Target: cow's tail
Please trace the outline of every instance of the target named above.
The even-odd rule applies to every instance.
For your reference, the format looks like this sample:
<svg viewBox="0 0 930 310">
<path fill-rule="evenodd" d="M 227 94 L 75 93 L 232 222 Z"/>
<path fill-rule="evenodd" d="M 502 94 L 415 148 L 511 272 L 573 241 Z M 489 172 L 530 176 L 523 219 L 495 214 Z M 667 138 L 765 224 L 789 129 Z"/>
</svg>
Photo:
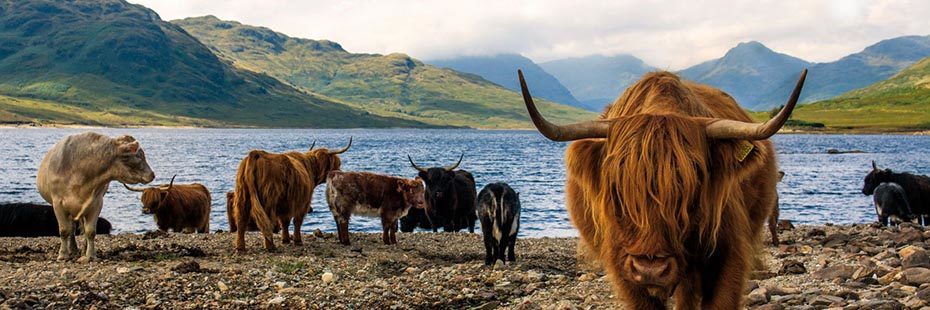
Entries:
<svg viewBox="0 0 930 310">
<path fill-rule="evenodd" d="M 257 189 L 258 186 L 257 177 L 259 167 L 254 163 L 261 157 L 261 154 L 253 151 L 244 161 L 243 165 L 242 173 L 238 176 L 239 180 L 236 180 L 242 185 L 244 192 L 249 200 L 251 209 L 248 211 L 249 215 L 264 235 L 267 232 L 272 232 L 274 228 L 272 221 L 266 213 L 264 208 L 258 196 Z M 247 227 L 236 227 L 239 229 L 247 229 Z"/>
</svg>

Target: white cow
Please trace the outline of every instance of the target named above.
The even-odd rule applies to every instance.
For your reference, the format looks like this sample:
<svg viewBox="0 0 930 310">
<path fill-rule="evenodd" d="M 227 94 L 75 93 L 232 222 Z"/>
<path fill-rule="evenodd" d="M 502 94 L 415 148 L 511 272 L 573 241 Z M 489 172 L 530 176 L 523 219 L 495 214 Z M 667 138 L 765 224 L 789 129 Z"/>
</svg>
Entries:
<svg viewBox="0 0 930 310">
<path fill-rule="evenodd" d="M 78 250 L 73 231 L 76 223 L 81 221 L 85 242 L 85 255 L 79 259 L 80 263 L 96 260 L 94 241 L 96 233 L 96 225 L 109 184 L 113 180 L 131 184 L 151 182 L 156 176 L 147 163 L 138 141 L 127 135 L 114 138 L 91 132 L 86 132 L 65 137 L 57 143 L 48 151 L 40 165 L 37 177 L 37 187 L 41 196 L 52 205 L 58 222 L 61 245 L 57 260 L 69 260 Z"/>
</svg>

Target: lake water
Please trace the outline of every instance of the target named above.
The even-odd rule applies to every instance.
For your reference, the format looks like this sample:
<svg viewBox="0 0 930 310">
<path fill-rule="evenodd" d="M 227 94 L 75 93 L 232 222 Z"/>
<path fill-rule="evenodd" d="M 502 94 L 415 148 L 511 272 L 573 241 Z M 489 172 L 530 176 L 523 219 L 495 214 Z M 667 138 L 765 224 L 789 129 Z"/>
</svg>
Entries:
<svg viewBox="0 0 930 310">
<path fill-rule="evenodd" d="M 306 149 L 315 139 L 318 146 L 336 148 L 344 146 L 350 136 L 354 137 L 353 149 L 342 155 L 344 170 L 377 172 L 413 178 L 416 171 L 407 164 L 406 154 L 410 155 L 422 166 L 445 166 L 454 163 L 463 151 L 466 156 L 460 167 L 473 173 L 480 188 L 490 182 L 505 181 L 520 193 L 523 205 L 521 236 L 575 236 L 564 206 L 564 169 L 562 159 L 566 143 L 550 142 L 534 131 L 433 130 L 409 129 L 378 130 L 364 129 L 339 130 L 297 129 L 92 129 L 108 135 L 130 134 L 141 141 L 150 165 L 157 174 L 156 183 L 167 183 L 173 174 L 177 174 L 176 183 L 200 182 L 211 190 L 213 201 L 211 230 L 228 229 L 225 212 L 225 192 L 234 188 L 234 175 L 239 162 L 250 149 L 262 149 L 273 152 Z M 870 161 L 875 160 L 883 167 L 930 175 L 930 137 L 897 135 L 779 135 L 774 138 L 781 167 L 787 174 L 780 186 L 781 217 L 799 223 L 862 223 L 876 220 L 870 198 L 861 194 L 862 180 L 871 168 Z M 87 129 L 23 129 L 1 128 L 0 133 L 0 202 L 44 202 L 35 189 L 35 175 L 44 153 L 61 138 Z M 156 229 L 152 216 L 142 214 L 137 194 L 113 182 L 105 199 L 102 215 L 113 223 L 116 232 L 141 232 Z M 324 185 L 317 188 L 313 201 L 313 212 L 305 220 L 303 230 L 335 231 L 334 222 L 325 201 Z M 380 232 L 380 220 L 353 216 L 349 230 Z M 863 150 L 861 154 L 827 155 L 826 150 L 832 148 L 843 150 Z"/>
</svg>

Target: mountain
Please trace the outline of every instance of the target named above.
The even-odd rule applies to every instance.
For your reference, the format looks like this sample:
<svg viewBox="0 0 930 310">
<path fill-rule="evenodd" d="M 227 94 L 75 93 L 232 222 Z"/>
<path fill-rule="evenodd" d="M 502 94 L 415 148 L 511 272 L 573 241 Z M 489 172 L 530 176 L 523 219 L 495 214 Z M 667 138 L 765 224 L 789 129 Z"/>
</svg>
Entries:
<svg viewBox="0 0 930 310">
<path fill-rule="evenodd" d="M 518 54 L 500 54 L 493 56 L 468 56 L 449 59 L 428 61 L 429 64 L 439 67 L 452 69 L 458 71 L 477 75 L 489 81 L 514 91 L 520 91 L 519 82 L 515 73 L 518 69 L 522 70 L 527 80 L 532 81 L 534 86 L 533 95 L 559 103 L 578 107 L 580 103 L 559 80 L 552 76 L 531 60 Z"/>
<path fill-rule="evenodd" d="M 816 102 L 796 108 L 793 118 L 801 120 L 819 122 L 833 128 L 864 128 L 876 130 L 930 129 L 930 56 L 902 70 L 890 78 L 857 90 L 846 93 L 836 98 Z"/>
<path fill-rule="evenodd" d="M 783 95 L 775 92 L 783 84 L 796 81 L 801 71 L 811 66 L 807 61 L 784 54 L 775 52 L 758 42 L 752 41 L 741 43 L 731 49 L 721 58 L 707 61 L 678 72 L 684 78 L 720 88 L 732 96 L 745 108 L 752 110 L 767 109 L 779 103 L 763 101 L 770 96 L 782 98 L 780 102 L 784 102 L 790 93 L 790 87 Z"/>
<path fill-rule="evenodd" d="M 926 57 L 930 56 L 930 36 L 905 36 L 881 41 L 864 49 L 863 51 L 846 56 L 833 62 L 815 64 L 810 69 L 801 100 L 803 102 L 823 100 L 888 79 L 903 69 Z M 781 85 L 769 96 L 762 99 L 769 108 L 784 102 L 794 85 L 794 81 L 787 81 Z"/>
<path fill-rule="evenodd" d="M 264 73 L 302 89 L 342 100 L 354 107 L 387 117 L 401 118 L 433 125 L 444 125 L 501 128 L 527 128 L 531 125 L 519 94 L 474 75 L 436 67 L 400 53 L 386 55 L 350 53 L 333 41 L 293 38 L 266 28 L 246 25 L 233 21 L 224 21 L 212 16 L 205 16 L 172 21 L 212 49 L 212 51 L 238 68 Z M 543 113 L 559 122 L 571 122 L 594 117 L 593 113 L 543 100 Z"/>
<path fill-rule="evenodd" d="M 0 120 L 24 121 L 29 120 L 101 125 L 168 125 L 311 127 L 359 127 L 426 126 L 419 122 L 372 115 L 325 97 L 301 91 L 266 75 L 234 67 L 215 56 L 209 49 L 178 26 L 162 21 L 155 12 L 144 7 L 117 0 L 37 1 L 0 1 Z"/>
<path fill-rule="evenodd" d="M 642 60 L 630 55 L 604 56 L 594 55 L 585 57 L 561 59 L 542 63 L 540 65 L 545 71 L 550 73 L 563 83 L 582 104 L 584 108 L 594 111 L 601 111 L 607 104 L 611 103 L 630 85 L 638 80 L 645 73 L 656 69 L 646 64 Z"/>
</svg>

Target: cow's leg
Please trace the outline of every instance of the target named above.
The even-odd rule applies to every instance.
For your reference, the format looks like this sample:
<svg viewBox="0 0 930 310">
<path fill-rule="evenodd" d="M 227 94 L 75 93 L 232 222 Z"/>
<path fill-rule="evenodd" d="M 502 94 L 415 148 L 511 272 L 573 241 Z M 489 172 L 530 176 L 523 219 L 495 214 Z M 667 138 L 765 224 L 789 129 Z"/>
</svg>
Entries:
<svg viewBox="0 0 930 310">
<path fill-rule="evenodd" d="M 99 215 L 102 208 L 102 199 L 97 200 L 99 201 L 93 202 L 93 205 L 86 209 L 86 212 L 83 216 L 83 233 L 85 241 L 85 255 L 78 260 L 80 262 L 91 262 L 96 260 L 95 238 L 96 234 L 96 228 Z"/>
<path fill-rule="evenodd" d="M 390 236 L 390 232 L 393 221 L 386 219 L 384 215 L 381 216 L 382 232 L 382 240 L 384 244 L 389 245 L 391 244 Z"/>
<path fill-rule="evenodd" d="M 285 217 L 281 217 L 280 216 L 278 225 L 279 224 L 281 229 L 282 241 L 283 244 L 289 244 L 291 240 L 289 233 L 290 223 L 291 218 Z"/>
<path fill-rule="evenodd" d="M 339 242 L 344 245 L 350 245 L 351 243 L 349 236 L 348 227 L 348 217 L 344 217 L 338 214 L 334 214 L 334 218 L 336 222 L 337 226 L 337 230 Z"/>
<path fill-rule="evenodd" d="M 293 234 L 293 240 L 295 245 L 302 245 L 303 243 L 302 244 L 301 228 L 304 215 L 298 215 L 293 218 L 294 229 Z"/>
<path fill-rule="evenodd" d="M 396 220 L 392 225 L 390 232 L 390 237 L 391 243 L 396 245 L 397 243 L 396 237 L 396 233 L 398 229 L 398 224 L 397 226 Z"/>
<path fill-rule="evenodd" d="M 515 261 L 515 249 L 516 235 L 513 235 L 509 237 L 508 262 L 509 261 Z"/>
<path fill-rule="evenodd" d="M 771 235 L 772 245 L 778 247 L 779 243 L 777 227 L 779 215 L 778 203 L 776 198 L 776 204 L 774 209 L 772 209 L 772 213 L 768 219 L 768 227 Z"/>
<path fill-rule="evenodd" d="M 490 266 L 494 264 L 496 260 L 496 251 L 495 246 L 493 242 L 493 238 L 489 236 L 484 236 L 484 243 L 486 251 L 486 257 L 485 261 L 486 265 Z"/>
<path fill-rule="evenodd" d="M 728 244 L 718 244 L 717 248 L 719 253 L 713 255 L 701 274 L 703 293 L 702 303 L 704 309 L 739 309 L 745 283 L 744 279 L 748 278 L 747 271 L 750 267 L 749 262 L 750 250 L 745 246 L 738 245 L 749 243 L 736 241 Z"/>
<path fill-rule="evenodd" d="M 70 217 L 66 215 L 59 201 L 55 208 L 53 208 L 59 226 L 60 246 L 59 253 L 57 260 L 61 261 L 70 259 L 73 254 L 76 253 L 76 244 L 73 243 L 74 239 L 73 237 L 74 231 L 74 222 Z"/>
<path fill-rule="evenodd" d="M 699 296 L 701 291 L 699 274 L 695 272 L 691 272 L 683 281 L 679 283 L 674 293 L 675 305 L 675 310 L 695 310 L 700 309 L 700 300 Z"/>
<path fill-rule="evenodd" d="M 249 222 L 250 218 L 249 214 L 249 210 L 242 210 L 244 211 L 237 214 L 236 223 L 237 228 L 236 233 L 234 244 L 235 251 L 238 253 L 244 253 L 246 249 L 245 248 L 245 234 L 249 227 Z"/>
</svg>

